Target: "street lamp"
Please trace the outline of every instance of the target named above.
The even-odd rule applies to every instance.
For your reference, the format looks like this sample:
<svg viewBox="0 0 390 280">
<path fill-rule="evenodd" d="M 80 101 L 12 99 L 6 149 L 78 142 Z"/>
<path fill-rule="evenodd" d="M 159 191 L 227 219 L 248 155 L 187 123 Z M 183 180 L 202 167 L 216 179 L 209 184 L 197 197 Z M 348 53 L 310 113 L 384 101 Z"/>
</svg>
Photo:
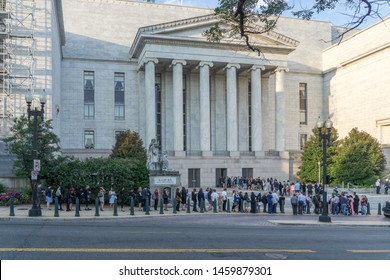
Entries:
<svg viewBox="0 0 390 280">
<path fill-rule="evenodd" d="M 27 111 L 29 121 L 32 115 L 33 119 L 33 136 L 32 149 L 33 165 L 33 169 L 31 173 L 32 191 L 32 207 L 29 211 L 29 216 L 31 217 L 42 216 L 42 212 L 37 202 L 38 202 L 37 183 L 38 185 L 37 176 L 38 172 L 40 168 L 40 163 L 36 164 L 38 155 L 38 117 L 41 117 L 43 120 L 44 112 L 44 106 L 46 102 L 45 91 L 44 94 L 40 96 L 40 101 L 41 107 L 39 111 L 37 108 L 31 109 L 31 105 L 33 100 L 31 93 L 27 94 L 25 98 L 27 105 Z"/>
<path fill-rule="evenodd" d="M 324 148 L 323 149 L 323 202 L 322 213 L 320 217 L 319 215 L 319 221 L 322 222 L 331 222 L 331 218 L 332 217 L 328 216 L 327 193 L 325 190 L 325 186 L 327 183 L 327 147 L 331 147 L 331 130 L 333 126 L 333 125 L 332 121 L 328 118 L 325 123 L 321 121 L 320 117 L 319 116 L 317 123 L 318 132 L 319 140 L 319 146 Z"/>
</svg>

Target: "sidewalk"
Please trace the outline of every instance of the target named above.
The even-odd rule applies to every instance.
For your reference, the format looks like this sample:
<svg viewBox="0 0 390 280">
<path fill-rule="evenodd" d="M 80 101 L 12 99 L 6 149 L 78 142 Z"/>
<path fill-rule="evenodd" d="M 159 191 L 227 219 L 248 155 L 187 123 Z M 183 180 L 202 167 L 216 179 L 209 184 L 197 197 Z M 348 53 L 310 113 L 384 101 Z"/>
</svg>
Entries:
<svg viewBox="0 0 390 280">
<path fill-rule="evenodd" d="M 29 217 L 28 214 L 31 205 L 15 205 L 14 210 L 15 216 L 10 216 L 10 207 L 0 206 L 0 221 L 17 219 L 52 220 L 67 220 L 88 219 L 92 220 L 105 219 L 115 219 L 149 217 L 163 217 L 176 215 L 179 216 L 190 215 L 194 216 L 205 215 L 236 215 L 251 216 L 256 215 L 267 220 L 267 221 L 276 225 L 308 225 L 331 226 L 355 226 L 390 227 L 390 219 L 376 213 L 371 212 L 371 215 L 365 216 L 354 216 L 330 215 L 332 223 L 323 223 L 318 221 L 319 216 L 314 214 L 292 215 L 292 211 L 287 206 L 284 214 L 279 213 L 277 214 L 259 213 L 255 214 L 247 213 L 225 213 L 227 212 L 214 213 L 210 211 L 204 213 L 194 212 L 180 211 L 174 214 L 172 208 L 160 215 L 159 207 L 156 212 L 153 208 L 147 216 L 144 211 L 138 211 L 138 207 L 134 209 L 134 216 L 130 215 L 130 211 L 127 205 L 124 212 L 118 207 L 117 212 L 118 216 L 114 216 L 114 209 L 106 206 L 103 211 L 99 211 L 99 216 L 95 216 L 96 212 L 95 207 L 88 211 L 84 210 L 84 205 L 81 206 L 80 216 L 76 218 L 76 211 L 58 211 L 59 217 L 55 217 L 54 205 L 50 210 L 43 208 L 41 217 Z"/>
</svg>

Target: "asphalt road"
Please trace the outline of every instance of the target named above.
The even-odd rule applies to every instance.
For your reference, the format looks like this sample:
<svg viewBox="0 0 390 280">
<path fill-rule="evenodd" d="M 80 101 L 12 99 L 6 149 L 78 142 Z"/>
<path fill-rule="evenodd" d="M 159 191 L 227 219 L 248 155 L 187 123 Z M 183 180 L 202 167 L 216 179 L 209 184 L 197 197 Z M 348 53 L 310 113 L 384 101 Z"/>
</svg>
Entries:
<svg viewBox="0 0 390 280">
<path fill-rule="evenodd" d="M 390 260 L 390 228 L 383 227 L 309 226 L 294 226 L 276 225 L 268 222 L 269 216 L 234 215 L 226 215 L 194 216 L 196 215 L 155 217 L 140 217 L 135 219 L 103 220 L 12 220 L 0 222 L 0 260 L 24 260 L 28 259 L 47 260 L 108 259 L 113 260 L 138 259 L 151 260 L 156 259 L 209 260 L 251 259 L 274 260 L 342 260 L 371 259 Z"/>
</svg>

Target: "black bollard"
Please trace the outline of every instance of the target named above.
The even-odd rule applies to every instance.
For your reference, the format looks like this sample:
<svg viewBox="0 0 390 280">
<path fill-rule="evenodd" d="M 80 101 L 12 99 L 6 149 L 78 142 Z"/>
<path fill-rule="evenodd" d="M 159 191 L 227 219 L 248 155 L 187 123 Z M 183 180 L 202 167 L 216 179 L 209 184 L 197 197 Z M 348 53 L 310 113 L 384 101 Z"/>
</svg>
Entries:
<svg viewBox="0 0 390 280">
<path fill-rule="evenodd" d="M 134 199 L 131 195 L 130 198 L 130 215 L 133 216 L 135 215 L 134 210 Z"/>
<path fill-rule="evenodd" d="M 284 208 L 285 204 L 285 200 L 282 200 L 280 209 L 281 213 L 285 214 L 283 213 L 285 213 Z"/>
<path fill-rule="evenodd" d="M 14 201 L 13 196 L 11 196 L 10 201 L 10 212 L 9 216 L 15 216 L 14 209 Z"/>
<path fill-rule="evenodd" d="M 367 214 L 365 215 L 371 215 L 370 210 L 370 203 L 367 203 Z"/>
<path fill-rule="evenodd" d="M 188 197 L 187 200 L 187 213 L 191 213 L 190 207 L 191 207 L 190 203 L 191 203 L 190 197 Z"/>
<path fill-rule="evenodd" d="M 217 200 L 214 200 L 213 203 L 213 213 L 218 213 L 217 208 Z"/>
<path fill-rule="evenodd" d="M 80 217 L 79 208 L 80 210 L 80 202 L 78 196 L 76 199 L 76 204 L 75 217 Z"/>
<path fill-rule="evenodd" d="M 160 201 L 160 214 L 164 214 L 164 210 L 163 205 L 164 207 L 163 202 L 163 198 L 161 198 Z"/>
<path fill-rule="evenodd" d="M 378 203 L 378 215 L 382 215 L 381 208 L 382 210 L 381 204 L 382 203 Z"/>
<path fill-rule="evenodd" d="M 230 199 L 228 197 L 227 199 L 227 213 L 231 213 L 230 203 Z"/>
<path fill-rule="evenodd" d="M 177 214 L 176 207 L 176 199 L 174 198 L 172 202 L 173 208 L 173 214 Z"/>
<path fill-rule="evenodd" d="M 239 212 L 241 213 L 245 212 L 243 210 L 243 201 L 240 201 L 239 206 Z"/>
<path fill-rule="evenodd" d="M 59 217 L 58 201 L 58 197 L 56 197 L 55 200 L 55 206 L 54 217 Z"/>
<path fill-rule="evenodd" d="M 149 206 L 150 202 L 149 204 L 149 199 L 147 198 L 145 202 L 145 206 L 146 212 L 145 210 L 145 215 L 150 215 L 149 209 L 150 207 Z"/>
<path fill-rule="evenodd" d="M 99 199 L 97 196 L 95 203 L 95 216 L 100 216 L 99 211 Z"/>
<path fill-rule="evenodd" d="M 114 207 L 113 216 L 118 216 L 117 207 L 117 199 L 115 199 L 114 202 Z"/>
</svg>

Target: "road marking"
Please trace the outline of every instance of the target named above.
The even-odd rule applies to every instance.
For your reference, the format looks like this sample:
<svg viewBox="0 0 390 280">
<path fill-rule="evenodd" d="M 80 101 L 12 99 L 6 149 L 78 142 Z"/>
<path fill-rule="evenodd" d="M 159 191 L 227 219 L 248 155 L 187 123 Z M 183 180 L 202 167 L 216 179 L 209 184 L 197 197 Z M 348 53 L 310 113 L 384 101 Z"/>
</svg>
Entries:
<svg viewBox="0 0 390 280">
<path fill-rule="evenodd" d="M 348 252 L 355 253 L 390 253 L 390 250 L 347 250 Z"/>
<path fill-rule="evenodd" d="M 164 249 L 128 248 L 0 248 L 0 252 L 66 252 L 70 253 L 74 252 L 89 253 L 278 253 L 282 252 L 289 253 L 315 253 L 317 252 L 312 250 L 298 249 L 190 249 L 180 249 L 168 248 Z"/>
</svg>

